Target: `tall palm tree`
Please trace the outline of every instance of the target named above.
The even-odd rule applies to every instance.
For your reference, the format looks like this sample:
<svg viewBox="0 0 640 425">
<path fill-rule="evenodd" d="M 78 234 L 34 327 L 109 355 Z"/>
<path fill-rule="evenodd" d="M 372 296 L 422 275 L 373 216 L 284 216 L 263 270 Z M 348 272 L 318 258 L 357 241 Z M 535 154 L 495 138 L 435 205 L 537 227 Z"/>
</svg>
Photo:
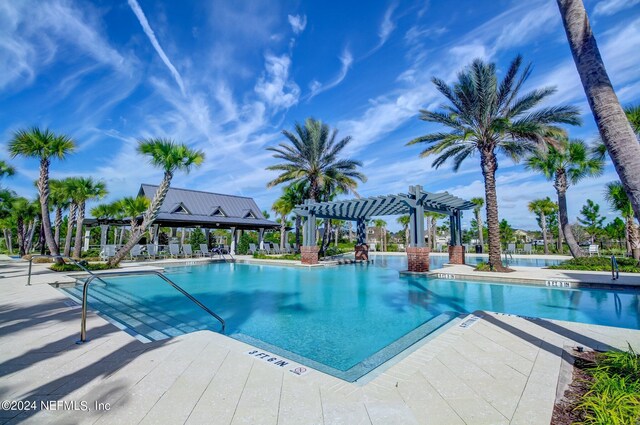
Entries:
<svg viewBox="0 0 640 425">
<path fill-rule="evenodd" d="M 100 199 L 107 195 L 106 184 L 101 181 L 97 181 L 90 177 L 79 177 L 76 181 L 73 198 L 77 206 L 75 244 L 73 256 L 76 258 L 80 258 L 81 254 L 83 234 L 83 224 L 85 216 L 86 202 L 95 199 Z"/>
<path fill-rule="evenodd" d="M 570 48 L 587 98 L 602 139 L 611 157 L 615 168 L 635 211 L 636 217 L 640 217 L 640 145 L 615 93 L 602 59 L 582 0 L 557 0 Z"/>
<path fill-rule="evenodd" d="M 539 218 L 542 232 L 544 247 L 544 254 L 547 255 L 549 254 L 548 246 L 547 231 L 547 217 L 553 214 L 557 211 L 557 206 L 549 197 L 545 197 L 547 198 L 537 199 L 529 202 L 528 207 L 529 211 L 535 213 Z"/>
<path fill-rule="evenodd" d="M 484 246 L 483 233 L 483 224 L 482 219 L 481 210 L 484 205 L 484 198 L 480 197 L 471 198 L 471 202 L 475 205 L 473 209 L 476 221 L 478 228 L 478 238 L 479 244 L 482 248 Z"/>
<path fill-rule="evenodd" d="M 140 216 L 149 208 L 150 204 L 149 199 L 143 196 L 139 196 L 137 197 L 127 197 L 123 198 L 115 203 L 115 207 L 121 211 L 122 211 L 125 216 L 130 218 L 130 224 L 132 232 L 136 225 Z"/>
<path fill-rule="evenodd" d="M 286 197 L 286 189 L 282 196 L 273 203 L 272 208 L 280 217 L 281 226 L 280 227 L 280 248 L 283 249 L 285 242 L 285 237 L 287 222 L 287 217 L 292 211 L 295 206 L 296 205 L 291 203 L 291 198 Z"/>
<path fill-rule="evenodd" d="M 587 146 L 582 140 L 561 138 L 557 138 L 555 142 L 549 145 L 546 150 L 540 149 L 534 152 L 526 161 L 526 168 L 542 173 L 549 180 L 553 179 L 555 188 L 558 198 L 559 215 L 563 236 L 569 247 L 572 256 L 577 257 L 583 256 L 569 223 L 567 208 L 566 193 L 571 183 L 576 184 L 581 180 L 587 177 L 601 175 L 603 168 L 603 162 L 602 158 L 591 155 Z"/>
<path fill-rule="evenodd" d="M 366 177 L 357 169 L 362 165 L 360 161 L 338 158 L 351 139 L 349 136 L 337 141 L 337 130 L 331 131 L 328 125 L 309 117 L 303 125 L 295 123 L 295 134 L 283 129 L 282 134 L 288 139 L 288 143 L 284 142 L 275 147 L 268 147 L 267 150 L 274 152 L 273 157 L 284 161 L 283 163 L 269 166 L 267 170 L 283 171 L 280 175 L 268 183 L 266 187 L 272 187 L 283 183 L 292 182 L 298 183 L 307 182 L 309 198 L 313 201 L 318 201 L 323 188 L 333 187 L 347 193 L 357 188 L 357 181 L 366 182 Z"/>
<path fill-rule="evenodd" d="M 201 165 L 205 157 L 204 152 L 192 149 L 185 145 L 169 139 L 159 138 L 139 140 L 138 153 L 149 156 L 152 165 L 162 169 L 164 173 L 163 178 L 148 208 L 144 213 L 140 224 L 136 224 L 128 241 L 108 262 L 110 267 L 114 267 L 119 264 L 154 222 L 166 197 L 172 179 L 176 171 L 183 171 L 187 173 L 195 166 Z"/>
<path fill-rule="evenodd" d="M 78 183 L 78 177 L 70 177 L 63 180 L 61 189 L 64 197 L 66 197 L 69 201 L 69 210 L 67 218 L 67 229 L 65 238 L 64 255 L 69 257 L 71 254 L 71 244 L 73 236 L 73 228 L 76 223 L 78 204 L 75 199 L 76 187 Z"/>
<path fill-rule="evenodd" d="M 385 221 L 381 219 L 377 219 L 375 220 L 374 221 L 374 226 L 379 229 L 380 229 L 381 239 L 381 249 L 383 252 L 387 250 L 386 241 L 386 225 L 387 225 L 386 221 Z"/>
<path fill-rule="evenodd" d="M 9 143 L 8 149 L 11 157 L 21 156 L 34 158 L 38 158 L 40 162 L 40 173 L 38 182 L 39 200 L 41 208 L 42 220 L 45 239 L 50 251 L 52 255 L 59 255 L 59 247 L 55 242 L 50 220 L 49 211 L 49 170 L 52 158 L 59 159 L 64 159 L 69 154 L 73 152 L 75 145 L 74 141 L 66 135 L 56 134 L 48 129 L 42 130 L 37 127 L 27 130 L 20 130 L 14 133 L 13 137 Z M 55 259 L 58 264 L 62 263 L 62 259 Z"/>
<path fill-rule="evenodd" d="M 291 207 L 291 212 L 298 205 L 303 204 L 306 199 L 308 199 L 308 185 L 304 182 L 293 183 L 285 187 L 281 196 L 282 202 Z M 295 223 L 295 233 L 296 247 L 299 247 L 301 242 L 301 216 L 296 215 L 294 223 Z"/>
<path fill-rule="evenodd" d="M 403 226 L 403 229 L 405 233 L 405 244 L 408 246 L 410 242 L 409 228 L 410 220 L 410 216 L 408 215 L 402 215 L 397 218 L 397 223 Z"/>
<path fill-rule="evenodd" d="M 503 270 L 500 255 L 500 244 L 499 223 L 495 176 L 498 166 L 496 153 L 501 153 L 516 161 L 542 143 L 544 135 L 551 131 L 559 131 L 553 124 L 580 124 L 579 111 L 574 106 L 553 106 L 531 111 L 554 92 L 555 88 L 542 88 L 520 95 L 520 90 L 532 71 L 529 64 L 521 72 L 522 56 L 517 56 L 510 64 L 502 81 L 498 82 L 495 64 L 476 59 L 470 66 L 459 73 L 457 81 L 450 87 L 442 79 L 432 78 L 436 88 L 451 102 L 439 111 L 421 110 L 420 119 L 449 127 L 450 131 L 433 133 L 411 140 L 409 144 L 424 143 L 431 145 L 422 152 L 421 156 L 438 155 L 431 166 L 438 168 L 451 158 L 456 172 L 463 162 L 474 153 L 479 153 L 485 189 L 486 215 L 489 234 L 489 262 L 494 270 Z"/>
<path fill-rule="evenodd" d="M 65 184 L 63 180 L 50 179 L 50 201 L 55 211 L 54 228 L 54 238 L 56 245 L 60 246 L 60 232 L 63 220 L 63 211 L 69 207 L 70 203 L 70 199 L 65 188 Z"/>
<path fill-rule="evenodd" d="M 12 206 L 12 215 L 16 225 L 18 241 L 19 253 L 20 257 L 26 255 L 29 251 L 30 234 L 32 233 L 36 218 L 39 212 L 39 205 L 25 198 L 21 197 L 14 199 Z"/>
<path fill-rule="evenodd" d="M 634 132 L 639 139 L 640 137 L 640 104 L 633 106 L 629 106 L 624 109 L 625 114 Z"/>
<path fill-rule="evenodd" d="M 114 218 L 118 214 L 119 210 L 119 205 L 115 202 L 106 204 L 99 204 L 94 207 L 90 210 L 91 215 L 99 222 L 105 222 Z M 108 225 L 105 229 L 101 227 L 101 244 L 108 244 Z M 117 240 L 117 230 L 115 235 L 114 240 Z"/>
<path fill-rule="evenodd" d="M 15 174 L 15 168 L 6 162 L 7 161 L 0 160 L 0 178 L 12 176 Z"/>
<path fill-rule="evenodd" d="M 611 182 L 606 185 L 605 198 L 613 209 L 619 212 L 625 220 L 626 235 L 629 247 L 634 259 L 640 260 L 640 234 L 635 220 L 633 208 L 629 199 L 621 183 L 616 181 L 615 182 Z"/>
</svg>

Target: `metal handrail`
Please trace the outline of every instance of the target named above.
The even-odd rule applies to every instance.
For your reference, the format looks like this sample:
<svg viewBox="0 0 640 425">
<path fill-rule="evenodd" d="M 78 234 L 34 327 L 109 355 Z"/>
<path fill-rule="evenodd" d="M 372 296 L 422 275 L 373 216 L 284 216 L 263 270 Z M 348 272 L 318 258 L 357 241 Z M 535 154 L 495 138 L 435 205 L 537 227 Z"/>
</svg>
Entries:
<svg viewBox="0 0 640 425">
<path fill-rule="evenodd" d="M 107 275 L 112 276 L 116 275 L 119 276 L 130 275 L 153 274 L 157 275 L 202 309 L 221 323 L 222 327 L 222 333 L 224 333 L 226 325 L 225 321 L 218 315 L 212 311 L 207 307 L 178 285 L 172 281 L 162 273 L 156 270 L 146 270 L 130 271 L 125 270 L 121 271 L 99 273 L 99 275 L 94 274 L 85 281 L 83 288 L 82 310 L 81 327 L 80 340 L 76 342 L 79 344 L 86 342 L 86 327 L 87 307 L 88 291 L 90 283 L 96 278 L 101 280 L 99 276 Z"/>
<path fill-rule="evenodd" d="M 612 280 L 616 280 L 619 279 L 619 269 L 618 265 L 617 260 L 613 254 L 611 257 L 611 268 Z"/>
<path fill-rule="evenodd" d="M 79 262 L 73 258 L 69 256 L 63 255 L 55 255 L 37 254 L 31 256 L 29 260 L 28 275 L 28 280 L 26 286 L 31 286 L 32 264 L 34 258 L 56 258 L 65 259 L 69 260 L 84 271 L 93 276 L 97 276 Z M 107 284 L 104 280 L 98 278 L 102 283 Z"/>
<path fill-rule="evenodd" d="M 509 260 L 507 256 L 507 254 L 512 261 L 513 259 L 513 255 L 509 252 L 504 252 L 504 258 L 505 266 L 508 267 L 509 267 Z"/>
</svg>

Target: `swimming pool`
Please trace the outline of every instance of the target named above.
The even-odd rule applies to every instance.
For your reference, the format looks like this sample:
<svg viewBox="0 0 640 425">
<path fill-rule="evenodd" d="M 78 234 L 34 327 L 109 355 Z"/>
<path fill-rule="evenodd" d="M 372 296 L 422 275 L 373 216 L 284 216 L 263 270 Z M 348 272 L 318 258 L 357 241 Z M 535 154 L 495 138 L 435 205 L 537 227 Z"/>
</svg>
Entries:
<svg viewBox="0 0 640 425">
<path fill-rule="evenodd" d="M 483 310 L 636 329 L 640 329 L 640 294 L 628 291 L 580 290 L 484 283 L 405 276 L 400 276 L 395 267 L 357 264 L 325 268 L 305 268 L 229 263 L 213 263 L 209 265 L 168 268 L 169 277 L 226 320 L 228 336 L 240 340 L 350 381 L 357 379 L 461 314 Z M 160 339 L 204 329 L 220 330 L 218 323 L 155 276 L 108 278 L 108 285 L 92 283 L 89 302 L 93 308 L 149 339 Z M 63 290 L 78 298 L 81 286 Z"/>
<path fill-rule="evenodd" d="M 400 270 L 407 270 L 407 259 L 406 255 L 388 255 L 375 253 L 369 257 L 375 264 L 387 267 L 391 267 Z M 533 257 L 514 257 L 509 259 L 509 266 L 528 267 L 545 267 L 559 264 L 564 260 Z M 449 261 L 448 255 L 430 255 L 430 269 L 440 268 Z M 488 256 L 475 254 L 465 254 L 465 262 L 470 265 L 474 265 L 479 263 L 488 261 Z"/>
</svg>

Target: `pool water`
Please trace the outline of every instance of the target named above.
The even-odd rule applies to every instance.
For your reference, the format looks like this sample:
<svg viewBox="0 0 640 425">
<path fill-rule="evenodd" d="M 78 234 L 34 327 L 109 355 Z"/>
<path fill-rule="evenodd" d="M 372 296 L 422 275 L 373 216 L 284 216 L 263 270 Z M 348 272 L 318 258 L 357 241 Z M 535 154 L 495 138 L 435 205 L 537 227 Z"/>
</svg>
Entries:
<svg viewBox="0 0 640 425">
<path fill-rule="evenodd" d="M 393 255 L 375 254 L 370 256 L 370 259 L 377 265 L 394 268 L 398 270 L 407 270 L 407 259 L 406 255 Z M 559 264 L 564 260 L 541 258 L 515 257 L 509 259 L 509 266 L 528 267 L 545 267 Z M 448 255 L 430 255 L 430 269 L 442 268 L 444 264 L 448 263 Z M 465 254 L 465 262 L 470 265 L 474 265 L 480 262 L 487 262 L 489 258 L 485 255 Z"/>
<path fill-rule="evenodd" d="M 347 380 L 355 380 L 461 314 L 482 310 L 635 329 L 640 329 L 640 293 L 631 291 L 579 290 L 470 282 L 398 275 L 403 257 L 382 257 L 373 265 L 355 264 L 324 268 L 304 268 L 225 263 L 166 269 L 170 278 L 226 320 L 227 335 Z M 91 285 L 89 304 L 95 309 L 150 339 L 159 339 L 203 329 L 220 330 L 220 324 L 156 276 L 109 278 L 107 286 L 97 282 Z M 81 286 L 64 290 L 77 298 Z"/>
</svg>

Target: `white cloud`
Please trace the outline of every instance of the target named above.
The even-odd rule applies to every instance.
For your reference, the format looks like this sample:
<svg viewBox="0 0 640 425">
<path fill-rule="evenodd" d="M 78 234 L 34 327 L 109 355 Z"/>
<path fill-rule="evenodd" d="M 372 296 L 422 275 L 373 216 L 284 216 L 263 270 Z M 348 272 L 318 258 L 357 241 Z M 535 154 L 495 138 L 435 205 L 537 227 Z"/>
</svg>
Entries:
<svg viewBox="0 0 640 425">
<path fill-rule="evenodd" d="M 635 6 L 640 4 L 640 0 L 600 0 L 596 5 L 593 12 L 594 16 L 602 15 L 603 16 L 607 16 L 615 14 L 621 11 Z"/>
<path fill-rule="evenodd" d="M 293 31 L 295 34 L 299 34 L 305 30 L 307 23 L 307 19 L 306 15 L 288 15 L 288 21 L 291 26 Z"/>
<path fill-rule="evenodd" d="M 268 53 L 265 57 L 265 71 L 258 81 L 254 88 L 256 93 L 262 97 L 268 104 L 277 110 L 282 109 L 286 109 L 296 104 L 298 101 L 300 90 L 294 81 L 289 80 L 289 70 L 291 63 L 290 57 L 286 55 L 278 56 Z"/>
<path fill-rule="evenodd" d="M 337 86 L 345 79 L 351 66 L 353 62 L 353 57 L 348 49 L 344 49 L 339 59 L 341 63 L 341 68 L 336 77 L 327 83 L 323 84 L 315 80 L 311 82 L 310 87 L 311 92 L 308 98 L 308 101 L 319 94 Z"/>
<path fill-rule="evenodd" d="M 182 94 L 185 95 L 185 89 L 183 80 L 180 74 L 167 56 L 157 39 L 154 32 L 150 26 L 144 13 L 136 0 L 128 0 L 128 3 L 134 13 L 138 19 L 145 33 L 156 51 L 165 65 L 169 70 L 171 74 L 180 88 Z"/>
</svg>

